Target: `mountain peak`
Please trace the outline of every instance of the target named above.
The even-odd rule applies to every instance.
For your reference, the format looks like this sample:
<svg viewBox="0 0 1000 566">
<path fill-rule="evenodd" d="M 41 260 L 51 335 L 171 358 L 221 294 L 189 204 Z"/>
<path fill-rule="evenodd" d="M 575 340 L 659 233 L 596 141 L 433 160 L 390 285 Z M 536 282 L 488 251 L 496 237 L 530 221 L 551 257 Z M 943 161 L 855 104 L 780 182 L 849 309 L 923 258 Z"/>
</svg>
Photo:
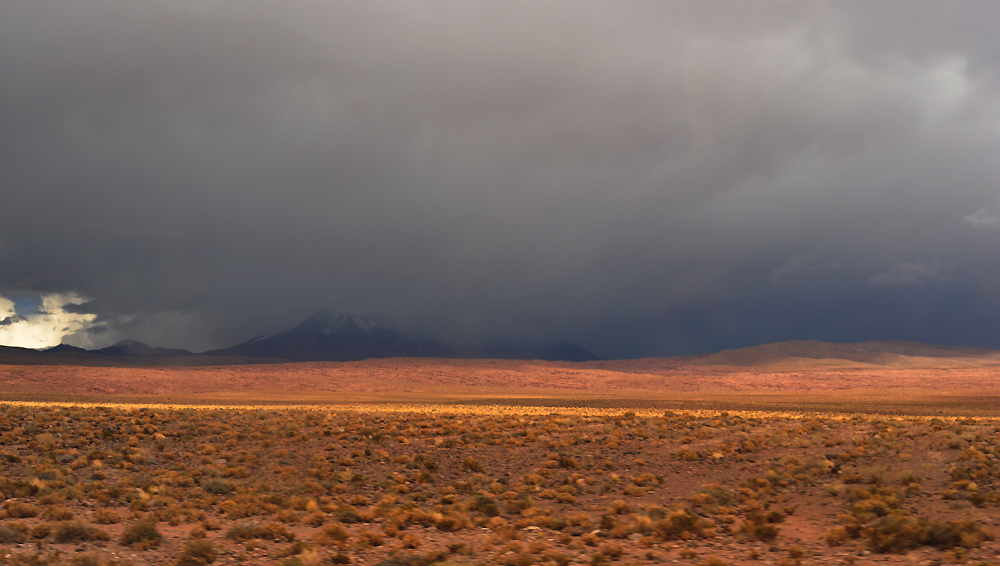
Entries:
<svg viewBox="0 0 1000 566">
<path fill-rule="evenodd" d="M 209 354 L 218 354 L 306 361 L 344 361 L 386 357 L 446 357 L 450 351 L 446 345 L 429 340 L 411 337 L 395 330 L 395 326 L 390 318 L 378 315 L 359 315 L 340 310 L 324 309 L 313 314 L 293 328 L 265 338 L 252 340 L 223 350 L 212 350 Z"/>
<path fill-rule="evenodd" d="M 72 353 L 87 353 L 86 349 L 73 346 L 66 344 L 59 344 L 59 345 L 43 350 L 50 353 L 63 353 L 67 352 Z"/>
<path fill-rule="evenodd" d="M 347 361 L 374 358 L 406 357 L 471 358 L 486 357 L 515 359 L 536 359 L 574 361 L 589 361 L 602 359 L 576 345 L 563 341 L 558 343 L 471 347 L 453 345 L 399 331 L 390 317 L 374 314 L 360 315 L 341 310 L 325 309 L 314 313 L 295 327 L 264 338 L 256 338 L 229 348 L 205 352 L 211 355 L 225 355 L 307 361 Z"/>
<path fill-rule="evenodd" d="M 374 329 L 395 330 L 395 325 L 391 318 L 381 315 L 360 315 L 341 310 L 323 309 L 313 314 L 293 329 L 293 331 L 308 332 L 327 334 L 353 334 L 358 332 L 371 333 Z"/>
</svg>

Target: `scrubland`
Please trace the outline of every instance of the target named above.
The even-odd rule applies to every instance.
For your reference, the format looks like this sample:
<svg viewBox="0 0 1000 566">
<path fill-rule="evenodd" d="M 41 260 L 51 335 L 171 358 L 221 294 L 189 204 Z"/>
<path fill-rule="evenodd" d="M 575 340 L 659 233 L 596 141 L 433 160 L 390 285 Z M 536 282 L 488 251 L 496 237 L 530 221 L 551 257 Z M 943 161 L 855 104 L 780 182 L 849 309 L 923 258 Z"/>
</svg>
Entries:
<svg viewBox="0 0 1000 566">
<path fill-rule="evenodd" d="M 438 406 L 242 407 L 100 406 L 7 403 L 0 405 L 0 564 L 138 565 L 143 564 L 360 564 L 386 566 L 476 565 L 692 563 L 707 566 L 734 564 L 995 563 L 998 547 L 992 537 L 1000 516 L 996 477 L 1000 469 L 1000 420 L 819 414 L 655 411 Z"/>
</svg>

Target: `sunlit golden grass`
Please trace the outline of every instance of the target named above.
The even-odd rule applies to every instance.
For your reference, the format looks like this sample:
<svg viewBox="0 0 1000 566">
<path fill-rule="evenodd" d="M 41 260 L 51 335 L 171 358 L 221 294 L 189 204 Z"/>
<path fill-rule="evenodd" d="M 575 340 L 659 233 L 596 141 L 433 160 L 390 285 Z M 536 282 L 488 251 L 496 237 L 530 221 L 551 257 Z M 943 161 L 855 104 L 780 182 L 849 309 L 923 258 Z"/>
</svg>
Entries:
<svg viewBox="0 0 1000 566">
<path fill-rule="evenodd" d="M 213 393 L 145 395 L 76 395 L 65 393 L 32 393 L 0 392 L 0 399 L 11 401 L 91 403 L 96 405 L 147 406 L 269 407 L 282 406 L 366 407 L 370 406 L 445 407 L 459 406 L 514 407 L 513 411 L 579 410 L 642 411 L 653 413 L 666 410 L 777 413 L 867 414 L 983 417 L 1000 415 L 1000 391 L 990 390 L 859 389 L 830 391 L 759 391 L 679 392 L 667 394 L 638 391 L 621 391 L 550 392 L 534 390 L 472 390 L 438 395 L 437 391 L 369 393 L 341 393 L 306 391 L 222 391 Z"/>
<path fill-rule="evenodd" d="M 162 411 L 189 410 L 214 411 L 225 410 L 248 411 L 315 411 L 335 415 L 339 412 L 348 412 L 362 414 L 401 414 L 511 416 L 535 416 L 550 415 L 588 417 L 620 416 L 628 414 L 636 417 L 649 418 L 664 416 L 664 410 L 621 408 L 504 405 L 500 404 L 493 405 L 373 403 L 317 404 L 193 404 L 50 401 L 22 401 L 0 400 L 0 406 L 35 407 L 107 408 L 131 411 L 143 409 Z M 857 413 L 844 412 L 798 411 L 754 411 L 690 409 L 667 412 L 699 418 L 717 417 L 723 413 L 741 418 L 784 419 L 822 418 L 841 420 L 855 418 Z M 954 420 L 971 416 L 884 415 L 885 417 L 913 420 L 943 419 Z M 977 418 L 988 418 L 984 414 Z"/>
<path fill-rule="evenodd" d="M 427 404 L 497 405 L 665 410 L 722 410 L 844 413 L 1000 416 L 1000 375 L 993 366 L 906 368 L 867 365 L 830 367 L 812 362 L 795 368 L 683 365 L 671 360 L 637 360 L 581 364 L 504 360 L 395 359 L 337 363 L 327 362 L 241 366 L 148 367 L 11 366 L 0 369 L 0 398 L 12 400 L 226 405 Z"/>
</svg>

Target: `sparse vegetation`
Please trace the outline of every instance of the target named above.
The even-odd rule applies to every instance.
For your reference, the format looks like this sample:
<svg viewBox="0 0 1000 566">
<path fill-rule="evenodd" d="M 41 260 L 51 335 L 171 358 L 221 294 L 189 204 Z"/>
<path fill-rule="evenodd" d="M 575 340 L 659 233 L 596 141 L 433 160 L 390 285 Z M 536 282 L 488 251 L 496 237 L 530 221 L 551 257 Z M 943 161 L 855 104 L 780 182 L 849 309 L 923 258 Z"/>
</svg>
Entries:
<svg viewBox="0 0 1000 566">
<path fill-rule="evenodd" d="M 77 522 L 64 522 L 56 526 L 52 533 L 52 538 L 55 543 L 63 543 L 83 541 L 105 541 L 110 539 L 109 534 L 101 529 L 88 525 Z"/>
<path fill-rule="evenodd" d="M 202 539 L 197 539 L 186 542 L 182 551 L 175 562 L 176 566 L 202 566 L 213 563 L 217 557 L 217 552 L 213 542 Z"/>
<path fill-rule="evenodd" d="M 282 564 L 347 564 L 362 556 L 367 564 L 623 564 L 679 558 L 707 566 L 747 563 L 765 558 L 770 547 L 784 549 L 772 558 L 780 564 L 808 563 L 812 554 L 858 548 L 874 553 L 941 552 L 941 560 L 986 561 L 982 546 L 994 536 L 974 512 L 994 513 L 1000 499 L 992 478 L 1000 477 L 1000 422 L 983 419 L 796 415 L 792 414 L 528 409 L 506 414 L 490 408 L 443 411 L 402 411 L 387 407 L 348 410 L 31 406 L 1 405 L 0 414 L 1 495 L 0 544 L 85 545 L 76 562 L 108 566 L 107 540 L 151 556 L 150 562 L 202 566 L 230 556 L 242 561 L 265 555 Z M 814 501 L 808 521 L 826 522 L 821 540 L 792 542 L 785 530 L 803 511 L 797 500 Z M 31 559 L 42 565 L 57 560 L 43 553 Z"/>
<path fill-rule="evenodd" d="M 121 539 L 121 544 L 137 550 L 147 550 L 159 546 L 163 540 L 163 536 L 157 528 L 155 520 L 148 519 L 144 519 L 127 526 L 123 532 Z"/>
</svg>

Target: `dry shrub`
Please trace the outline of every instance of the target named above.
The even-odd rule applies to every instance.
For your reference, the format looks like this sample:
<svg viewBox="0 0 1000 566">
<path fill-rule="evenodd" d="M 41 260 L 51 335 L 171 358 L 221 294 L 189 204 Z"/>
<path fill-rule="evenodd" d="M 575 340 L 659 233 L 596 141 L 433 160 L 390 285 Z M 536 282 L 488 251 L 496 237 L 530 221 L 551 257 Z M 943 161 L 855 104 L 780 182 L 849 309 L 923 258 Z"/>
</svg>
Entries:
<svg viewBox="0 0 1000 566">
<path fill-rule="evenodd" d="M 334 517 L 341 523 L 350 524 L 362 522 L 357 509 L 352 506 L 339 506 L 334 512 Z"/>
<path fill-rule="evenodd" d="M 697 537 L 708 538 L 715 535 L 709 522 L 696 515 L 690 513 L 685 510 L 679 510 L 671 513 L 654 524 L 655 531 L 661 538 L 667 540 L 688 539 Z"/>
<path fill-rule="evenodd" d="M 123 546 L 128 546 L 134 549 L 141 550 L 146 550 L 157 547 L 163 542 L 163 537 L 157 528 L 155 520 L 148 519 L 144 519 L 127 526 L 124 530 L 120 541 Z"/>
<path fill-rule="evenodd" d="M 120 523 L 122 519 L 121 515 L 117 512 L 109 509 L 97 509 L 91 513 L 91 521 L 98 524 L 108 525 Z"/>
<path fill-rule="evenodd" d="M 623 551 L 621 545 L 614 543 L 604 543 L 599 548 L 599 552 L 612 559 L 617 559 L 622 555 Z"/>
<path fill-rule="evenodd" d="M 241 524 L 235 525 L 228 530 L 225 536 L 229 539 L 240 542 L 256 539 L 272 540 L 278 542 L 293 542 L 296 536 L 283 525 L 273 522 L 263 525 L 255 525 Z"/>
<path fill-rule="evenodd" d="M 304 525 L 316 527 L 323 525 L 326 520 L 326 514 L 318 511 L 315 511 L 306 516 L 302 521 Z"/>
<path fill-rule="evenodd" d="M 72 519 L 74 516 L 73 512 L 64 506 L 60 505 L 55 505 L 46 508 L 41 516 L 46 520 L 59 521 L 66 521 Z"/>
<path fill-rule="evenodd" d="M 496 499 L 484 493 L 478 493 L 473 496 L 473 502 L 475 510 L 484 514 L 490 517 L 494 517 L 500 514 L 500 510 Z"/>
<path fill-rule="evenodd" d="M 872 551 L 883 553 L 898 553 L 923 546 L 933 546 L 943 550 L 959 548 L 977 548 L 983 541 L 992 540 L 992 535 L 982 530 L 981 524 L 970 521 L 930 521 L 914 517 L 901 508 L 901 497 L 891 489 L 883 486 L 874 486 L 864 489 L 853 490 L 847 494 L 852 503 L 847 512 L 839 516 L 843 527 L 836 527 L 827 532 L 826 540 L 829 545 L 839 544 L 848 539 L 865 539 Z"/>
<path fill-rule="evenodd" d="M 482 464 L 473 458 L 469 457 L 463 460 L 461 465 L 463 470 L 479 473 L 483 472 L 483 468 Z"/>
<path fill-rule="evenodd" d="M 776 539 L 780 532 L 776 524 L 784 520 L 785 516 L 782 513 L 773 511 L 765 514 L 761 509 L 754 509 L 747 512 L 744 518 L 744 521 L 738 532 L 746 539 L 766 542 L 770 542 Z"/>
<path fill-rule="evenodd" d="M 372 531 L 365 530 L 358 533 L 357 538 L 359 546 L 364 547 L 374 547 L 383 546 L 385 538 L 382 534 Z"/>
<path fill-rule="evenodd" d="M 402 547 L 408 549 L 416 549 L 421 545 L 422 541 L 416 534 L 412 533 L 405 533 L 401 539 Z"/>
<path fill-rule="evenodd" d="M 17 501 L 8 501 L 3 504 L 8 518 L 29 518 L 37 516 L 39 513 L 39 509 L 35 506 L 28 503 Z"/>
<path fill-rule="evenodd" d="M 565 517 L 566 524 L 569 526 L 587 527 L 590 523 L 591 519 L 589 514 L 581 510 L 580 512 L 572 513 Z"/>
<path fill-rule="evenodd" d="M 202 539 L 207 536 L 207 532 L 201 524 L 197 525 L 188 532 L 188 539 Z"/>
<path fill-rule="evenodd" d="M 978 548 L 982 542 L 994 538 L 983 530 L 980 525 L 972 521 L 950 521 L 944 522 L 920 520 L 912 517 L 894 514 L 879 519 L 865 529 L 864 533 L 871 549 L 876 552 L 885 553 L 900 553 L 910 549 L 925 546 L 932 546 L 942 550 L 961 548 Z"/>
<path fill-rule="evenodd" d="M 174 563 L 177 566 L 202 566 L 213 563 L 217 557 L 217 553 L 213 543 L 205 539 L 197 539 L 186 542 L 182 552 Z"/>
<path fill-rule="evenodd" d="M 712 507 L 717 505 L 718 503 L 712 495 L 708 493 L 698 493 L 691 497 L 691 503 L 696 506 L 705 507 Z"/>
<path fill-rule="evenodd" d="M 349 531 L 342 525 L 338 523 L 326 525 L 320 528 L 318 533 L 314 537 L 314 542 L 323 546 L 329 546 L 336 543 L 346 543 L 350 537 Z"/>
<path fill-rule="evenodd" d="M 57 525 L 54 530 L 52 535 L 53 539 L 56 543 L 62 543 L 82 541 L 105 541 L 110 540 L 110 535 L 106 532 L 95 527 L 77 522 L 64 522 Z"/>
<path fill-rule="evenodd" d="M 294 510 L 290 509 L 284 509 L 279 511 L 275 515 L 275 519 L 281 522 L 288 524 L 294 524 L 299 521 L 299 517 L 298 513 Z"/>
<path fill-rule="evenodd" d="M 371 500 L 366 496 L 362 494 L 353 494 L 350 499 L 350 505 L 357 506 L 366 506 L 371 504 Z"/>
<path fill-rule="evenodd" d="M 846 528 L 842 526 L 836 526 L 828 530 L 824 538 L 825 542 L 830 546 L 836 546 L 841 544 L 850 538 L 850 536 Z"/>
<path fill-rule="evenodd" d="M 576 499 L 574 495 L 570 493 L 564 491 L 560 491 L 556 493 L 555 499 L 562 503 L 575 503 Z"/>
<path fill-rule="evenodd" d="M 37 539 L 43 539 L 48 537 L 52 533 L 52 528 L 50 524 L 44 523 L 40 523 L 32 528 L 30 532 L 31 537 Z"/>
<path fill-rule="evenodd" d="M 686 461 L 696 461 L 700 459 L 700 455 L 696 452 L 692 450 L 687 448 L 683 448 L 674 455 L 675 459 Z"/>
<path fill-rule="evenodd" d="M 36 436 L 30 444 L 33 447 L 46 452 L 53 450 L 56 444 L 56 437 L 50 433 L 43 433 Z"/>
<path fill-rule="evenodd" d="M 630 485 L 625 487 L 623 491 L 625 495 L 633 497 L 640 497 L 644 494 L 645 490 L 637 486 L 633 485 Z"/>
<path fill-rule="evenodd" d="M 16 525 L 11 523 L 0 524 L 0 543 L 7 544 L 13 544 L 22 543 L 25 539 L 25 534 L 24 530 L 16 528 Z"/>
<path fill-rule="evenodd" d="M 453 532 L 461 530 L 467 527 L 471 522 L 467 515 L 457 513 L 445 514 L 447 515 L 434 514 L 434 525 L 439 531 L 446 532 Z"/>
<path fill-rule="evenodd" d="M 202 487 L 206 492 L 217 495 L 226 495 L 236 490 L 232 485 L 224 481 L 216 479 L 212 479 L 205 482 Z"/>
</svg>

